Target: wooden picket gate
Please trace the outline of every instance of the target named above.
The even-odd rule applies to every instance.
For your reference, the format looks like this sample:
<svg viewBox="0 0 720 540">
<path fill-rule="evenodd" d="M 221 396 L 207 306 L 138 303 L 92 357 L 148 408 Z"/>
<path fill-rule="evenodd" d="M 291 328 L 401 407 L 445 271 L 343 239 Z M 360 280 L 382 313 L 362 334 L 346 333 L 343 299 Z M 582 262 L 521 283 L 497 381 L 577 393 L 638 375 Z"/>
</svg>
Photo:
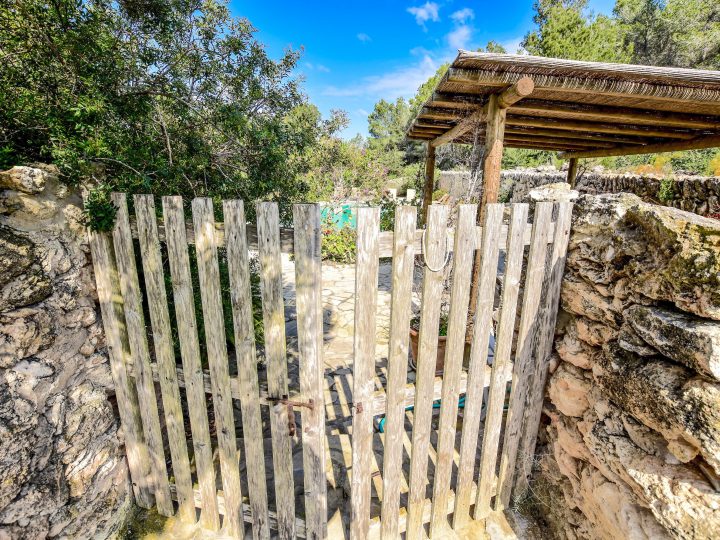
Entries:
<svg viewBox="0 0 720 540">
<path fill-rule="evenodd" d="M 326 450 L 320 245 L 320 213 L 318 205 L 294 205 L 294 229 L 281 229 L 276 203 L 257 204 L 257 227 L 247 224 L 242 201 L 223 201 L 224 223 L 216 223 L 212 200 L 201 197 L 192 201 L 192 224 L 186 223 L 182 198 L 162 197 L 162 224 L 158 224 L 154 197 L 135 194 L 131 220 L 125 193 L 111 196 L 118 210 L 113 232 L 89 234 L 101 309 L 135 497 L 138 505 L 194 523 L 198 511 L 201 526 L 241 538 L 247 521 L 255 538 L 327 537 Z M 508 224 L 503 223 L 505 205 L 487 205 L 482 227 L 475 226 L 476 205 L 459 205 L 454 230 L 447 228 L 448 207 L 431 205 L 426 230 L 416 230 L 415 207 L 397 207 L 394 232 L 379 233 L 379 208 L 358 208 L 358 218 L 352 406 L 352 455 L 349 538 L 421 538 L 427 522 L 431 539 L 465 527 L 471 515 L 479 521 L 508 507 L 514 482 L 522 484 L 526 475 L 514 473 L 533 453 L 570 225 L 571 204 L 537 203 L 532 226 L 527 223 L 528 205 L 512 204 Z M 391 313 L 386 386 L 376 390 L 376 322 L 379 258 L 392 257 Z M 298 335 L 299 389 L 289 389 L 280 253 L 294 254 Z M 407 385 L 408 347 L 414 260 L 421 255 L 424 261 L 419 349 L 415 383 Z M 258 252 L 266 367 L 266 390 L 259 383 L 252 314 L 249 251 Z M 443 378 L 436 380 L 435 363 L 444 266 L 451 251 L 453 270 L 447 346 Z M 374 427 L 373 416 L 386 414 L 380 516 L 370 516 Z M 218 249 L 223 249 L 228 268 L 236 363 L 231 365 L 225 333 Z M 474 330 L 467 369 L 463 365 L 472 263 L 477 249 L 482 253 Z M 301 412 L 304 514 L 297 516 L 292 457 L 295 411 Z M 499 253 L 506 253 L 493 368 L 487 366 Z M 407 505 L 401 505 L 402 457 L 407 405 L 414 405 Z M 441 399 L 431 498 L 426 498 L 433 403 Z M 262 426 L 263 411 L 269 416 L 274 490 L 266 482 Z M 197 321 L 189 246 L 194 246 L 202 319 Z M 455 447 L 459 395 L 466 394 L 460 448 Z M 238 448 L 233 400 L 240 402 L 244 448 Z M 171 320 L 176 324 L 182 368 L 176 362 Z M 515 339 L 519 294 L 523 269 L 526 278 Z M 507 383 L 512 382 L 507 415 L 503 414 Z M 198 327 L 204 328 L 205 354 L 201 354 Z M 485 415 L 482 443 L 478 444 L 483 407 Z M 171 297 L 166 290 L 166 277 L 171 278 Z M 483 390 L 488 386 L 489 394 L 483 406 Z"/>
</svg>

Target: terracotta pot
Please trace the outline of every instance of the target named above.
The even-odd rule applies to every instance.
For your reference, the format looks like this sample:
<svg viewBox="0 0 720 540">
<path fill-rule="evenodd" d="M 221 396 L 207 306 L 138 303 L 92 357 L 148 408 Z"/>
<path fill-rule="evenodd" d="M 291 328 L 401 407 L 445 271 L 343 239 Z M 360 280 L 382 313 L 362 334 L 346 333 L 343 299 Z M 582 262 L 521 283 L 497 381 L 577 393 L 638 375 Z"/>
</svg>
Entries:
<svg viewBox="0 0 720 540">
<path fill-rule="evenodd" d="M 447 336 L 438 336 L 438 342 L 436 364 L 436 375 L 441 375 L 444 368 L 444 363 Z M 417 370 L 417 363 L 419 344 L 419 332 L 411 328 L 410 331 L 410 343 L 411 353 L 410 364 L 413 369 Z"/>
</svg>

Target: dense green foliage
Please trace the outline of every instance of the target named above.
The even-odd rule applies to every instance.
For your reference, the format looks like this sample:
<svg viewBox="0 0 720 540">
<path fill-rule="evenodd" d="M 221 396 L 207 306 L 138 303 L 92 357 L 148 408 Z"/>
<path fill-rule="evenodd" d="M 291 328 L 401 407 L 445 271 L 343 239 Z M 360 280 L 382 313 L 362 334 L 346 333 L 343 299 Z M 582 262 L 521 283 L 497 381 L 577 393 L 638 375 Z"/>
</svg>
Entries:
<svg viewBox="0 0 720 540">
<path fill-rule="evenodd" d="M 221 0 L 126 0 L 118 2 L 103 0 L 9 0 L 0 11 L 0 49 L 3 59 L 0 82 L 0 167 L 34 160 L 57 163 L 68 182 L 94 178 L 114 188 L 134 192 L 172 193 L 186 196 L 241 197 L 248 201 L 276 199 L 287 217 L 289 204 L 303 197 L 310 188 L 298 178 L 309 171 L 318 140 L 333 134 L 345 121 L 338 114 L 324 122 L 316 108 L 308 103 L 292 73 L 300 53 L 290 50 L 277 61 L 270 59 L 254 36 L 254 29 L 248 20 L 232 17 Z"/>
<path fill-rule="evenodd" d="M 529 53 L 549 57 L 655 65 L 715 69 L 720 68 L 720 8 L 715 0 L 617 0 L 611 17 L 589 13 L 587 0 L 536 0 L 534 21 L 538 27 L 526 35 L 522 45 Z"/>
<path fill-rule="evenodd" d="M 720 4 L 715 0 L 616 0 L 613 17 L 595 16 L 587 10 L 587 0 L 536 0 L 534 20 L 538 27 L 526 35 L 522 46 L 531 54 L 562 58 L 711 69 L 720 69 Z M 717 150 L 710 149 L 657 155 L 643 155 L 601 159 L 596 161 L 609 168 L 628 170 L 641 173 L 670 174 L 677 172 L 691 172 L 703 174 L 717 174 L 720 154 Z"/>
<path fill-rule="evenodd" d="M 550 57 L 579 59 L 595 61 L 626 62 L 631 60 L 631 54 L 623 45 L 623 31 L 616 23 L 606 16 L 598 16 L 586 15 L 587 0 L 536 0 L 534 21 L 537 25 L 537 29 L 527 34 L 523 42 L 523 47 L 531 54 Z"/>
</svg>

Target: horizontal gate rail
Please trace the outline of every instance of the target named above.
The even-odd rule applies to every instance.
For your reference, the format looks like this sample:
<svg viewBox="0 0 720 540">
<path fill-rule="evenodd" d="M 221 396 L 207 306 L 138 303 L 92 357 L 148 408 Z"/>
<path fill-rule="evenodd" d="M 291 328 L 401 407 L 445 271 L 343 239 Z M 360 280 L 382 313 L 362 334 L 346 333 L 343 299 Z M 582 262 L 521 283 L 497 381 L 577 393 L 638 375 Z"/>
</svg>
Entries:
<svg viewBox="0 0 720 540">
<path fill-rule="evenodd" d="M 393 256 L 394 235 L 393 231 L 383 231 L 378 234 L 378 258 L 389 258 Z M 280 253 L 294 254 L 294 229 L 288 228 L 280 228 Z M 247 224 L 247 244 L 250 251 L 257 252 L 258 248 L 257 237 L 257 228 Z M 216 243 L 220 247 L 225 245 L 225 224 L 221 222 L 215 222 L 216 238 Z M 414 233 L 413 246 L 415 253 L 423 253 L 422 242 L 423 229 L 417 229 Z M 506 249 L 507 225 L 502 225 L 499 237 L 499 246 L 501 250 Z M 480 245 L 482 237 L 482 226 L 475 226 L 473 249 Z M 195 244 L 195 237 L 192 223 L 188 223 L 186 232 L 187 244 Z M 532 224 L 527 224 L 524 230 L 523 237 L 524 245 L 530 245 L 532 230 Z M 447 241 L 448 251 L 452 252 L 454 240 L 454 228 L 447 228 Z M 138 238 L 137 225 L 134 220 L 130 221 L 131 232 L 134 238 Z M 165 227 L 159 226 L 158 231 L 160 242 L 165 240 Z M 553 241 L 553 231 L 547 239 L 548 244 Z"/>
</svg>

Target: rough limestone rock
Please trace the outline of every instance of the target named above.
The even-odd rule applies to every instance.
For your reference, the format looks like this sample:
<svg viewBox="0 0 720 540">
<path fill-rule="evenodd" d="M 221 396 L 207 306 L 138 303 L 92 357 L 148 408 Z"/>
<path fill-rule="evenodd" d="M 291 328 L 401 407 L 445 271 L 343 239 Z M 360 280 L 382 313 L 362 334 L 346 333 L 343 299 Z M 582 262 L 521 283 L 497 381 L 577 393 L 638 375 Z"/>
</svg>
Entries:
<svg viewBox="0 0 720 540">
<path fill-rule="evenodd" d="M 593 366 L 593 373 L 596 381 L 612 401 L 647 426 L 662 434 L 669 441 L 680 440 L 679 446 L 686 443 L 697 449 L 705 460 L 716 472 L 720 472 L 720 384 L 699 376 L 682 366 L 667 361 L 660 357 L 641 357 L 621 348 L 614 342 L 606 346 L 602 360 Z"/>
<path fill-rule="evenodd" d="M 607 296 L 572 272 L 567 272 L 564 277 L 561 292 L 561 306 L 568 312 L 583 316 L 594 321 L 607 325 L 614 329 L 619 327 L 622 321 L 622 303 Z"/>
<path fill-rule="evenodd" d="M 698 372 L 720 380 L 720 323 L 657 307 L 633 306 L 626 310 L 625 317 L 643 340 L 665 356 L 683 364 Z"/>
<path fill-rule="evenodd" d="M 720 534 L 720 383 L 717 378 L 718 270 L 720 223 L 668 208 L 653 207 L 629 195 L 578 198 L 561 292 L 561 309 L 558 319 L 552 364 L 536 456 L 541 466 L 532 483 L 541 513 L 559 538 L 673 538 L 692 539 L 717 538 Z"/>
<path fill-rule="evenodd" d="M 561 521 L 554 523 L 554 528 L 564 538 L 613 539 L 621 538 L 654 539 L 670 538 L 648 507 L 619 476 L 600 463 L 589 450 L 576 424 L 577 420 L 564 417 L 559 414 L 552 414 L 553 422 L 549 428 L 551 451 L 542 461 L 543 475 L 552 474 L 552 480 L 561 487 L 562 499 L 547 502 L 553 508 L 564 506 L 580 510 L 587 521 L 580 521 L 581 527 Z"/>
<path fill-rule="evenodd" d="M 10 190 L 0 191 L 0 479 L 0 539 L 85 538 L 105 538 L 113 536 L 125 520 L 131 506 L 131 490 L 118 421 L 108 397 L 113 387 L 96 303 L 94 282 L 81 214 L 81 199 L 44 170 L 25 171 L 23 178 L 44 178 L 44 191 L 35 194 L 27 185 L 42 186 L 41 182 L 25 185 L 24 191 Z M 15 168 L 1 178 L 16 178 Z"/>
<path fill-rule="evenodd" d="M 592 368 L 593 361 L 594 357 L 598 355 L 597 349 L 589 345 L 584 341 L 579 338 L 577 322 L 577 319 L 573 318 L 566 327 L 563 336 L 555 341 L 555 350 L 561 359 L 579 368 L 588 370 Z"/>
<path fill-rule="evenodd" d="M 568 504 L 576 504 L 597 530 L 595 538 L 713 538 L 718 525 L 717 513 L 720 508 L 720 495 L 697 468 L 679 463 L 652 439 L 663 439 L 659 434 L 627 432 L 626 426 L 639 423 L 608 401 L 601 399 L 592 403 L 581 420 L 555 415 L 549 431 L 554 459 L 566 482 L 565 497 Z M 616 500 L 601 497 L 598 488 L 612 493 Z M 603 486 L 606 481 L 616 488 Z"/>
<path fill-rule="evenodd" d="M 609 403 L 602 408 L 607 416 L 597 414 L 598 408 L 594 408 L 577 427 L 599 470 L 607 469 L 618 476 L 650 509 L 660 523 L 676 538 L 713 538 L 718 529 L 718 513 L 720 509 L 720 493 L 716 492 L 706 478 L 696 469 L 687 465 L 674 463 L 663 456 L 654 455 L 635 445 L 620 426 L 625 415 Z"/>
<path fill-rule="evenodd" d="M 9 189 L 30 194 L 39 193 L 45 190 L 47 172 L 39 168 L 23 166 L 16 166 L 6 171 L 0 172 L 0 189 Z"/>
<path fill-rule="evenodd" d="M 570 184 L 566 182 L 559 182 L 550 184 L 530 190 L 527 194 L 527 198 L 531 201 L 546 201 L 571 202 L 575 200 L 579 197 L 579 193 L 571 188 Z"/>
<path fill-rule="evenodd" d="M 561 413 L 567 416 L 582 417 L 589 406 L 587 395 L 591 387 L 591 378 L 585 374 L 583 370 L 566 362 L 561 362 L 559 366 L 550 379 L 548 386 L 548 391 L 550 398 L 553 403 Z"/>
<path fill-rule="evenodd" d="M 672 303 L 679 309 L 720 321 L 720 221 L 675 209 L 644 203 L 636 196 L 628 194 L 617 195 L 581 196 L 576 204 L 568 256 L 568 266 L 586 282 L 628 304 L 647 304 L 653 301 L 664 301 Z"/>
</svg>

